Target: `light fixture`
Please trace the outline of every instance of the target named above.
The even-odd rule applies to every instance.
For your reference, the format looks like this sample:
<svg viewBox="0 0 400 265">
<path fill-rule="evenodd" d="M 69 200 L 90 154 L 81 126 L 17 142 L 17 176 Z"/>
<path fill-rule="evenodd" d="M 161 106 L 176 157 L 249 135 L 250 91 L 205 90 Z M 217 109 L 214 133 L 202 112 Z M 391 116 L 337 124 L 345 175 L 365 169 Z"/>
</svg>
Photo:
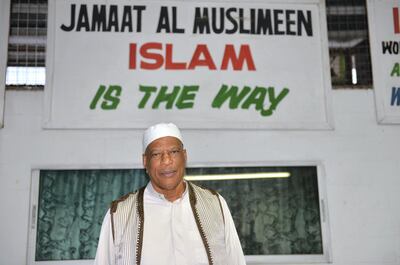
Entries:
<svg viewBox="0 0 400 265">
<path fill-rule="evenodd" d="M 358 81 L 357 78 L 356 62 L 356 58 L 354 54 L 353 56 L 352 54 L 351 59 L 352 70 L 351 68 L 352 84 L 355 85 L 356 85 Z"/>
<path fill-rule="evenodd" d="M 286 178 L 290 177 L 290 173 L 288 172 L 270 172 L 266 173 L 247 173 L 239 174 L 241 173 L 231 174 L 226 174 L 204 175 L 186 175 L 184 178 L 189 181 L 197 181 L 216 180 L 227 180 L 248 179 L 255 179 L 276 178 Z"/>
</svg>

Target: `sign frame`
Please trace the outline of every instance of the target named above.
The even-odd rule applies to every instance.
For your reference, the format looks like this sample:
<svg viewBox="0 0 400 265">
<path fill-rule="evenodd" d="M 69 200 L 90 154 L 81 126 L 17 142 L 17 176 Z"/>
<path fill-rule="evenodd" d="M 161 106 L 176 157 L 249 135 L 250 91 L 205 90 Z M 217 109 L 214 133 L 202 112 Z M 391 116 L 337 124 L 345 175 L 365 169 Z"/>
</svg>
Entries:
<svg viewBox="0 0 400 265">
<path fill-rule="evenodd" d="M 314 29 L 320 33 L 321 63 L 324 67 L 321 70 L 322 77 L 321 99 L 321 103 L 324 114 L 322 119 L 318 121 L 297 120 L 289 122 L 279 121 L 266 123 L 242 122 L 233 121 L 225 122 L 221 125 L 221 121 L 208 121 L 207 119 L 195 120 L 176 120 L 172 118 L 168 120 L 179 125 L 183 129 L 208 129 L 269 130 L 334 130 L 334 125 L 331 102 L 331 83 L 329 61 L 329 54 L 327 34 L 326 9 L 324 0 L 305 0 L 301 1 L 287 0 L 283 4 L 288 4 L 292 3 L 313 5 L 317 6 L 319 19 L 318 28 Z M 154 117 L 148 118 L 141 118 L 132 123 L 117 120 L 108 123 L 89 119 L 78 121 L 59 121 L 54 113 L 56 106 L 54 99 L 53 87 L 54 75 L 54 67 L 57 67 L 55 60 L 55 53 L 56 49 L 55 45 L 56 25 L 56 6 L 55 2 L 49 1 L 47 45 L 46 66 L 46 80 L 44 114 L 42 125 L 44 129 L 143 129 L 156 122 L 165 121 Z M 269 3 L 282 4 L 282 2 L 274 0 L 264 1 L 255 1 L 243 0 L 239 2 L 244 4 L 251 3 L 262 4 Z M 177 3 L 178 4 L 182 1 L 173 0 L 168 2 Z M 213 3 L 223 3 L 223 1 L 218 0 L 214 0 Z M 196 1 L 184 1 L 188 4 Z M 144 3 L 139 0 L 138 3 Z"/>
<path fill-rule="evenodd" d="M 381 42 L 388 40 L 391 41 L 397 40 L 400 44 L 400 34 L 398 37 L 389 35 L 381 36 L 379 34 L 379 29 L 382 29 L 383 22 L 378 19 L 378 4 L 383 3 L 388 5 L 388 9 L 393 7 L 390 3 L 392 1 L 367 0 L 367 7 L 369 30 L 370 51 L 371 57 L 371 63 L 373 79 L 373 83 L 375 102 L 377 121 L 377 123 L 382 125 L 387 124 L 400 124 L 400 107 L 398 106 L 398 110 L 396 115 L 395 110 L 391 109 L 387 105 L 390 100 L 390 92 L 386 90 L 388 85 L 390 84 L 394 85 L 395 81 L 392 81 L 393 77 L 388 77 L 382 73 L 383 69 L 387 70 L 391 67 L 382 53 L 382 47 Z M 393 64 L 397 55 L 394 55 L 390 61 Z M 391 29 L 393 29 L 393 21 L 390 25 L 384 24 Z M 398 82 L 397 88 L 400 92 L 400 82 Z M 400 2 L 396 1 L 399 8 L 400 8 Z M 385 37 L 385 39 L 381 39 L 380 37 Z M 392 14 L 388 15 L 389 19 Z M 388 75 L 391 73 L 385 73 Z"/>
</svg>

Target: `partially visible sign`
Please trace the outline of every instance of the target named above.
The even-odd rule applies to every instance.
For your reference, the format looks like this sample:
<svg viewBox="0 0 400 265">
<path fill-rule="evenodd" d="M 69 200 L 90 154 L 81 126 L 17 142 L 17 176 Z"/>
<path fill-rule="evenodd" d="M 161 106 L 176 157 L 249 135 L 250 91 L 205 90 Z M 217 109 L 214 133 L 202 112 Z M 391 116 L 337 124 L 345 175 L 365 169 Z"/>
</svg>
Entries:
<svg viewBox="0 0 400 265">
<path fill-rule="evenodd" d="M 9 27 L 10 0 L 0 1 L 0 128 L 4 128 L 4 111 L 5 89 L 5 84 L 7 64 L 8 39 Z"/>
<path fill-rule="evenodd" d="M 368 0 L 368 14 L 370 34 L 371 51 L 375 98 L 376 104 L 378 123 L 385 124 L 399 124 L 400 122 L 400 32 L 400 1 L 396 0 Z"/>
<path fill-rule="evenodd" d="M 332 129 L 329 101 L 330 81 L 324 0 L 242 2 L 203 1 L 148 1 L 92 0 L 78 1 L 60 0 L 49 2 L 47 76 L 45 92 L 46 114 L 44 128 L 142 128 L 159 121 L 173 121 L 183 128 L 258 128 L 301 129 Z"/>
</svg>

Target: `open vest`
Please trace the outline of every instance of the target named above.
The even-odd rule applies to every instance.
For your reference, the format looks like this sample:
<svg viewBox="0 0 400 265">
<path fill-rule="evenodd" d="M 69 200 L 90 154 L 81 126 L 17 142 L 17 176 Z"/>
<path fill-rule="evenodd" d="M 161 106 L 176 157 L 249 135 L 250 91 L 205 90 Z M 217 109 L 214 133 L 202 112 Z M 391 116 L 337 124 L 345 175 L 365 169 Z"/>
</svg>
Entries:
<svg viewBox="0 0 400 265">
<path fill-rule="evenodd" d="M 136 192 L 128 194 L 113 202 L 110 209 L 112 230 L 115 252 L 115 264 L 120 265 L 140 265 L 143 241 L 144 223 L 145 214 L 144 209 L 143 198 L 145 187 L 143 187 Z M 191 207 L 195 220 L 198 229 L 206 251 L 208 259 L 209 265 L 225 265 L 227 255 L 226 251 L 224 227 L 224 216 L 221 203 L 217 192 L 207 189 L 202 188 L 187 181 L 189 192 L 189 198 Z"/>
</svg>

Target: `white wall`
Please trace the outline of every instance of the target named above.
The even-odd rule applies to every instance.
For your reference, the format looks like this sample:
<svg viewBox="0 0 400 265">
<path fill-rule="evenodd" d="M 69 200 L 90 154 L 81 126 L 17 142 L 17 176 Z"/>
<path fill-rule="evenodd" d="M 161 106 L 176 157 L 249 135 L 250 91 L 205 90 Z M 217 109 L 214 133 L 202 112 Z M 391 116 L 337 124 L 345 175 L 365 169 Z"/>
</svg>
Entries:
<svg viewBox="0 0 400 265">
<path fill-rule="evenodd" d="M 373 90 L 337 90 L 332 93 L 335 130 L 329 131 L 183 131 L 190 163 L 204 162 L 321 161 L 326 171 L 326 181 L 332 245 L 332 257 L 334 265 L 389 265 L 400 264 L 400 131 L 400 126 L 378 126 L 376 120 Z M 31 168 L 56 167 L 102 167 L 128 166 L 132 164 L 140 164 L 141 144 L 141 131 L 126 130 L 90 131 L 66 130 L 41 130 L 43 92 L 33 91 L 6 91 L 4 128 L 0 130 L 0 265 L 26 264 L 31 176 Z"/>
</svg>

